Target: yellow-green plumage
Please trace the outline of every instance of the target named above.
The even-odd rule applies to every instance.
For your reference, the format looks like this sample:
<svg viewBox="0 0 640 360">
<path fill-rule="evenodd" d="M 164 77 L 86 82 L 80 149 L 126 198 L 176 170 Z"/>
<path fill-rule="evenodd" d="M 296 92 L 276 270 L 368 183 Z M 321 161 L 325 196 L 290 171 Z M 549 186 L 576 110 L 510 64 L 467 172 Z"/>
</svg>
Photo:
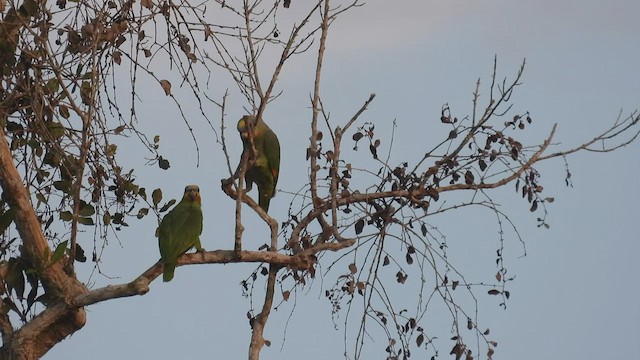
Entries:
<svg viewBox="0 0 640 360">
<path fill-rule="evenodd" d="M 256 151 L 256 155 L 255 164 L 246 170 L 245 178 L 247 191 L 251 190 L 253 183 L 256 183 L 258 187 L 259 197 L 258 201 L 261 208 L 266 212 L 268 212 L 270 201 L 275 194 L 275 189 L 278 181 L 280 162 L 280 145 L 277 137 L 262 119 L 257 120 L 255 116 L 245 115 L 238 121 L 237 128 L 240 133 L 243 144 L 243 153 L 250 151 L 250 145 L 248 131 L 252 128 L 253 140 Z"/>
<path fill-rule="evenodd" d="M 201 200 L 198 186 L 194 185 L 190 185 L 185 188 L 182 200 L 163 218 L 160 224 L 158 234 L 160 255 L 164 264 L 163 277 L 164 282 L 170 281 L 174 276 L 177 258 L 193 247 L 198 251 L 202 251 L 199 235 L 201 234 L 203 226 L 203 217 L 201 207 Z"/>
</svg>

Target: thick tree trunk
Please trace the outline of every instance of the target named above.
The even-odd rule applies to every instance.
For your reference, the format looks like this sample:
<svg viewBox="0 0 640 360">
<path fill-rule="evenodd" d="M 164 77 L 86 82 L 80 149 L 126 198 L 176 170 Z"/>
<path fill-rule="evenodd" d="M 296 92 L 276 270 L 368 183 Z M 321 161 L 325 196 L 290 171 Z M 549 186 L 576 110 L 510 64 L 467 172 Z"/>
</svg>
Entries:
<svg viewBox="0 0 640 360">
<path fill-rule="evenodd" d="M 74 298 L 87 292 L 86 287 L 77 280 L 73 274 L 67 274 L 63 268 L 63 261 L 51 262 L 50 256 L 52 252 L 42 230 L 41 224 L 31 204 L 30 196 L 15 165 L 4 133 L 4 129 L 0 127 L 0 185 L 9 204 L 15 211 L 15 222 L 22 244 L 21 256 L 28 260 L 34 267 L 50 300 L 50 305 L 40 314 L 25 324 L 18 330 L 12 333 L 3 332 L 3 346 L 0 350 L 0 359 L 36 359 L 41 357 L 52 347 L 66 337 L 84 326 L 86 319 L 84 308 L 75 308 L 72 304 Z"/>
</svg>

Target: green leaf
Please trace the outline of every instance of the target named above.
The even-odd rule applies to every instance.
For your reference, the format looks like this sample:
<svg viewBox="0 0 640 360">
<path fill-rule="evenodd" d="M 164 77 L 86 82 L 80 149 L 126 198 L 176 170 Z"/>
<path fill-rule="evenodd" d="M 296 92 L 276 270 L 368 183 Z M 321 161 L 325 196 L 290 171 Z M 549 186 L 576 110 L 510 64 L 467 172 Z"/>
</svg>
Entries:
<svg viewBox="0 0 640 360">
<path fill-rule="evenodd" d="M 58 139 L 64 136 L 65 129 L 63 125 L 57 122 L 53 122 L 49 124 L 48 125 L 48 129 L 53 139 Z"/>
<path fill-rule="evenodd" d="M 47 204 L 47 200 L 43 194 L 38 192 L 37 194 L 36 192 L 36 199 L 40 202 L 46 204 Z"/>
<path fill-rule="evenodd" d="M 51 264 L 53 264 L 60 260 L 64 255 L 67 248 L 68 240 L 65 240 L 58 245 L 53 253 L 53 254 L 51 258 Z"/>
<path fill-rule="evenodd" d="M 60 213 L 60 219 L 64 221 L 71 221 L 73 218 L 73 216 L 71 212 L 69 211 L 64 211 Z"/>
<path fill-rule="evenodd" d="M 118 212 L 116 212 L 113 216 L 112 220 L 114 224 L 123 224 L 124 215 L 122 213 Z"/>
<path fill-rule="evenodd" d="M 152 191 L 152 198 L 153 204 L 156 208 L 162 199 L 162 190 L 158 188 Z"/>
<path fill-rule="evenodd" d="M 167 170 L 170 166 L 169 160 L 164 159 L 161 155 L 158 160 L 159 167 L 164 170 Z"/>
<path fill-rule="evenodd" d="M 10 226 L 13 221 L 15 217 L 15 211 L 13 208 L 9 208 L 1 214 L 0 215 L 0 234 L 4 233 L 9 226 Z"/>
<path fill-rule="evenodd" d="M 147 199 L 146 189 L 144 188 L 140 188 L 138 192 L 138 194 L 142 199 L 146 201 Z"/>
<path fill-rule="evenodd" d="M 76 244 L 75 255 L 75 260 L 79 262 L 83 263 L 87 261 L 84 250 L 82 248 L 79 244 Z"/>
<path fill-rule="evenodd" d="M 22 264 L 18 258 L 10 258 L 5 279 L 9 291 L 14 290 L 17 297 L 21 300 L 23 299 L 25 287 L 25 277 L 24 279 Z"/>
<path fill-rule="evenodd" d="M 106 212 L 103 216 L 103 224 L 105 225 L 109 225 L 111 222 L 111 216 L 109 212 Z"/>
<path fill-rule="evenodd" d="M 56 188 L 56 189 L 64 192 L 67 193 L 70 191 L 71 185 L 71 181 L 69 180 L 61 180 L 57 181 L 54 181 L 53 184 L 54 188 Z"/>
<path fill-rule="evenodd" d="M 30 290 L 27 296 L 27 306 L 30 308 L 35 302 L 36 296 L 37 296 L 39 280 L 38 277 L 33 274 L 27 274 L 27 282 L 28 280 L 30 286 Z"/>
<path fill-rule="evenodd" d="M 94 225 L 94 222 L 92 218 L 90 217 L 79 217 L 78 219 L 78 223 L 85 225 L 90 226 Z"/>
<path fill-rule="evenodd" d="M 79 212 L 79 215 L 84 217 L 91 216 L 94 214 L 95 214 L 95 210 L 94 206 L 83 201 L 81 201 Z"/>
</svg>

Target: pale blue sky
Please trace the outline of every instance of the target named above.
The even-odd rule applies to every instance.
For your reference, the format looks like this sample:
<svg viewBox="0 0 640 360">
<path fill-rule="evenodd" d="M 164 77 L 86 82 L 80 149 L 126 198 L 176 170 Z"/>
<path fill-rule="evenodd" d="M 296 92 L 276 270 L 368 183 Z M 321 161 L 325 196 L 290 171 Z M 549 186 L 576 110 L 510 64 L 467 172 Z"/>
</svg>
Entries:
<svg viewBox="0 0 640 360">
<path fill-rule="evenodd" d="M 621 109 L 624 116 L 640 106 L 640 37 L 637 29 L 638 1 L 506 1 L 474 0 L 436 1 L 414 0 L 409 1 L 373 1 L 342 16 L 334 24 L 328 42 L 323 83 L 323 101 L 336 124 L 345 122 L 372 92 L 378 96 L 361 120 L 374 122 L 381 135 L 397 120 L 393 160 L 420 155 L 416 143 L 437 141 L 449 131 L 438 124 L 441 104 L 448 102 L 461 116 L 471 112 L 471 95 L 478 77 L 488 84 L 495 54 L 501 76 L 514 76 L 523 58 L 528 61 L 522 85 L 512 99 L 518 111 L 530 111 L 535 121 L 526 141 L 538 144 L 557 121 L 559 148 L 575 146 L 611 124 Z M 512 215 L 526 243 L 528 256 L 519 259 L 521 248 L 513 238 L 509 247 L 509 273 L 517 278 L 509 286 L 512 295 L 506 311 L 499 308 L 497 299 L 478 291 L 481 318 L 499 344 L 494 359 L 621 359 L 636 356 L 632 345 L 640 342 L 640 297 L 637 260 L 639 252 L 640 177 L 639 143 L 610 154 L 579 154 L 568 159 L 574 188 L 564 186 L 564 163 L 557 159 L 542 167 L 545 192 L 557 200 L 549 207 L 550 230 L 538 229 L 524 202 L 509 190 L 500 193 L 499 201 Z M 171 283 L 154 282 L 146 296 L 111 301 L 88 307 L 87 326 L 49 352 L 44 359 L 203 359 L 208 358 L 245 359 L 250 335 L 246 313 L 249 307 L 238 284 L 254 267 L 234 264 L 180 267 Z M 205 219 L 202 242 L 205 249 L 231 249 L 233 242 L 233 202 L 221 192 L 219 179 L 228 176 L 220 145 L 210 140 L 213 134 L 192 109 L 201 149 L 201 166 L 196 169 L 189 135 L 157 85 L 146 90 L 138 114 L 142 126 L 161 135 L 161 147 L 173 162 L 167 173 L 132 162 L 142 183 L 165 188 L 165 196 L 178 197 L 186 183 L 198 183 L 202 189 Z M 321 284 L 317 283 L 308 294 L 299 294 L 295 312 L 284 335 L 290 307 L 272 314 L 265 334 L 273 346 L 263 349 L 261 359 L 340 359 L 343 352 L 343 331 L 334 329 Z M 309 106 L 315 50 L 294 60 L 281 77 L 282 95 L 264 113 L 283 145 L 280 189 L 294 192 L 307 182 L 304 159 L 310 115 Z M 493 253 L 498 239 L 493 214 L 460 211 L 433 220 L 445 234 L 455 256 L 452 261 L 483 270 L 466 276 L 479 281 L 489 279 L 495 271 L 492 255 L 476 260 L 483 250 Z M 103 258 L 102 271 L 120 279 L 94 278 L 96 286 L 129 281 L 159 259 L 153 231 L 156 220 L 149 217 L 120 233 L 119 241 L 112 238 Z M 264 226 L 254 215 L 247 215 L 245 247 L 253 250 L 265 242 Z M 272 216 L 284 221 L 290 196 L 282 191 L 272 202 Z M 233 92 L 226 109 L 229 120 L 243 115 L 243 99 Z M 209 94 L 217 98 L 230 86 L 223 73 L 215 73 Z M 231 122 L 228 136 L 233 158 L 236 162 L 241 146 Z M 385 339 L 381 337 L 370 346 L 369 358 L 384 358 Z M 294 0 L 288 13 L 293 18 L 303 10 L 304 0 Z M 174 87 L 174 93 L 189 108 L 189 91 Z M 449 358 L 450 342 L 442 336 L 440 358 Z M 450 326 L 443 322 L 440 331 L 447 334 Z M 218 127 L 217 112 L 212 117 Z"/>
</svg>

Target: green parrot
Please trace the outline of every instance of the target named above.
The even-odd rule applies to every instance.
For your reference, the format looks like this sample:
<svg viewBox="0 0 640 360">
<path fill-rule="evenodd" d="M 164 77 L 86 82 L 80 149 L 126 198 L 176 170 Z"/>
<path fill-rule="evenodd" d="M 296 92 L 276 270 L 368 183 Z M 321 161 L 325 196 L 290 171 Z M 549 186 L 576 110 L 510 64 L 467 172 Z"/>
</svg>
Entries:
<svg viewBox="0 0 640 360">
<path fill-rule="evenodd" d="M 280 163 L 280 145 L 277 137 L 274 133 L 262 119 L 257 120 L 255 116 L 245 115 L 238 121 L 237 128 L 243 142 L 243 153 L 250 151 L 250 145 L 248 132 L 250 123 L 253 131 L 253 140 L 257 154 L 255 162 L 253 166 L 247 169 L 245 175 L 246 187 L 247 191 L 251 191 L 253 183 L 257 183 L 259 195 L 259 205 L 267 213 L 271 199 L 275 194 L 275 188 L 278 180 Z"/>
<path fill-rule="evenodd" d="M 164 263 L 163 280 L 165 283 L 173 279 L 177 258 L 188 251 L 193 247 L 198 251 L 203 251 L 199 237 L 202 231 L 203 225 L 203 217 L 201 207 L 201 200 L 199 187 L 196 185 L 189 185 L 185 187 L 183 199 L 168 213 L 164 217 L 160 223 L 158 233 L 159 247 L 161 258 Z"/>
</svg>

